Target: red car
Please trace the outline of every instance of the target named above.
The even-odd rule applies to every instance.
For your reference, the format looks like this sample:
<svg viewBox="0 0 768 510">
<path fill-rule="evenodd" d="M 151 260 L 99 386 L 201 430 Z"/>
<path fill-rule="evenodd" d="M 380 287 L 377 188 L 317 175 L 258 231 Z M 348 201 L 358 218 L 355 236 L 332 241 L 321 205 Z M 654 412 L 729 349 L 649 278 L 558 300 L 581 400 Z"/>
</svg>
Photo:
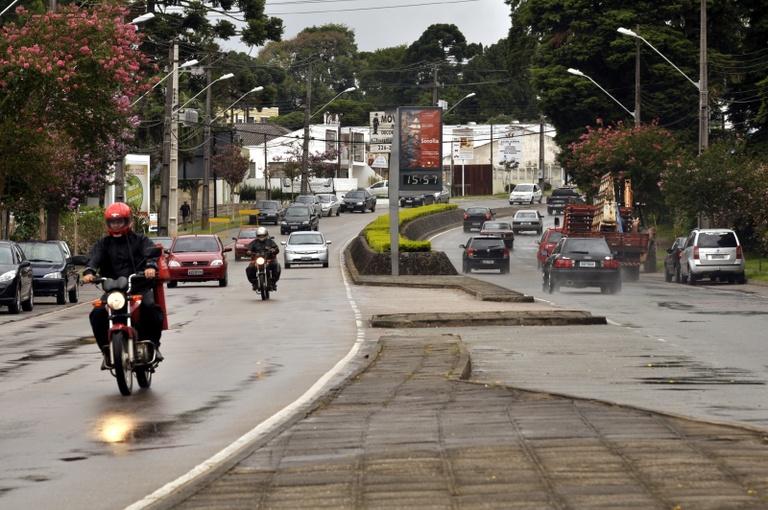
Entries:
<svg viewBox="0 0 768 510">
<path fill-rule="evenodd" d="M 548 228 L 542 235 L 539 242 L 537 253 L 537 267 L 541 267 L 543 263 L 551 253 L 554 247 L 563 235 L 561 228 Z"/>
<path fill-rule="evenodd" d="M 231 247 L 224 247 L 218 235 L 181 235 L 176 237 L 168 253 L 168 266 L 170 274 L 169 288 L 177 287 L 179 282 L 195 282 L 218 281 L 220 287 L 225 287 L 228 282 L 228 267 L 225 253 L 233 251 Z"/>
<path fill-rule="evenodd" d="M 238 261 L 242 258 L 247 258 L 246 252 L 246 248 L 256 237 L 256 232 L 257 228 L 246 228 L 240 230 L 237 235 L 238 236 L 232 238 L 235 242 L 235 246 L 234 250 L 235 256 L 235 260 Z"/>
</svg>

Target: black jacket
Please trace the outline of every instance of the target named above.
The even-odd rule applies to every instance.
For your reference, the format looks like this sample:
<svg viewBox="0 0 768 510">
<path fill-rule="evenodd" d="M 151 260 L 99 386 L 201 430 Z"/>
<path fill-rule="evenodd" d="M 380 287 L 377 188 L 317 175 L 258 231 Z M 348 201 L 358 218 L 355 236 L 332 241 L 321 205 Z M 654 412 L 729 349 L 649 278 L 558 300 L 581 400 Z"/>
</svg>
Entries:
<svg viewBox="0 0 768 510">
<path fill-rule="evenodd" d="M 88 256 L 87 266 L 83 272 L 85 274 L 98 274 L 102 277 L 112 278 L 125 277 L 148 268 L 158 269 L 157 257 L 147 258 L 145 254 L 147 250 L 156 247 L 149 237 L 129 231 L 126 235 L 119 237 L 105 236 L 95 243 Z M 142 287 L 151 288 L 152 281 L 143 282 Z"/>
<path fill-rule="evenodd" d="M 274 249 L 270 257 L 274 257 L 280 251 L 278 246 L 276 242 L 270 238 L 262 240 L 256 238 L 250 242 L 246 248 L 246 251 L 254 252 L 263 251 L 267 251 L 270 249 Z"/>
</svg>

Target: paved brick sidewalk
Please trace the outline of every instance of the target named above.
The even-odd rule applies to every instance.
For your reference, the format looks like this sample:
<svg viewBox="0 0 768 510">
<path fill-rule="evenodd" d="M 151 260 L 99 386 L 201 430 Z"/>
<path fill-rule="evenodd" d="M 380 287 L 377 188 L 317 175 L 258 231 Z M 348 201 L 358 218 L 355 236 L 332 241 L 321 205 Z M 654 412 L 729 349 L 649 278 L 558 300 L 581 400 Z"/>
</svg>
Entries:
<svg viewBox="0 0 768 510">
<path fill-rule="evenodd" d="M 458 336 L 384 336 L 369 366 L 328 395 L 309 414 L 248 455 L 220 476 L 180 492 L 166 507 L 179 509 L 382 508 L 535 508 L 539 509 L 650 508 L 707 509 L 768 508 L 768 449 L 764 435 L 734 427 L 712 425 L 615 406 L 463 381 L 458 378 L 468 361 Z"/>
</svg>

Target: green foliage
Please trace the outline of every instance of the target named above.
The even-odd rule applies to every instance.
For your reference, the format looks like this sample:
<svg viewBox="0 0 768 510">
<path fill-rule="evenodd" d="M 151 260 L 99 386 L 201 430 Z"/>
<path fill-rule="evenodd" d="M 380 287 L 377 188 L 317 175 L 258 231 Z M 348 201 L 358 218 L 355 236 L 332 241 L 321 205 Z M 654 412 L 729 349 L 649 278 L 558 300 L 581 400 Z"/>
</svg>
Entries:
<svg viewBox="0 0 768 510">
<path fill-rule="evenodd" d="M 245 202 L 254 201 L 256 200 L 256 194 L 258 189 L 261 189 L 257 186 L 252 186 L 247 184 L 243 184 L 240 189 L 240 200 Z"/>
<path fill-rule="evenodd" d="M 381 252 L 391 251 L 391 244 L 389 222 L 390 222 L 389 215 L 383 215 L 378 217 L 367 226 L 364 230 L 366 240 L 373 251 Z M 433 204 L 428 206 L 424 206 L 407 210 L 400 211 L 399 218 L 399 226 L 422 217 L 447 211 L 454 210 L 458 207 L 456 204 Z M 431 250 L 431 243 L 428 241 L 415 241 L 399 236 L 398 245 L 401 252 L 427 252 Z"/>
<path fill-rule="evenodd" d="M 17 210 L 14 215 L 14 220 L 15 226 L 13 234 L 11 237 L 15 240 L 30 240 L 38 238 L 39 226 L 39 214 L 32 211 Z"/>
<path fill-rule="evenodd" d="M 79 209 L 79 214 L 76 212 L 68 212 L 62 215 L 60 219 L 62 230 L 61 239 L 67 242 L 73 254 L 87 254 L 95 243 L 106 234 L 104 219 L 104 208 L 89 206 L 84 206 Z M 77 213 L 77 224 L 75 229 L 75 216 Z"/>
</svg>

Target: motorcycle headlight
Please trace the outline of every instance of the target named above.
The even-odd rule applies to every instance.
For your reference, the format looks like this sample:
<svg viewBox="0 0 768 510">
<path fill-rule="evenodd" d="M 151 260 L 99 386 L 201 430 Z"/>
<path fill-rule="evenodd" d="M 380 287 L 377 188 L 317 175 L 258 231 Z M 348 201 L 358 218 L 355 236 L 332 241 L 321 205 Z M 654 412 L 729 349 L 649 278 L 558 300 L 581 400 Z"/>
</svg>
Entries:
<svg viewBox="0 0 768 510">
<path fill-rule="evenodd" d="M 107 300 L 107 305 L 113 310 L 119 310 L 124 307 L 126 302 L 125 297 L 122 293 L 118 292 L 113 292 L 108 295 Z"/>
<path fill-rule="evenodd" d="M 256 264 L 259 265 L 264 265 L 266 261 L 264 257 L 259 256 L 259 257 L 256 258 Z"/>
</svg>

